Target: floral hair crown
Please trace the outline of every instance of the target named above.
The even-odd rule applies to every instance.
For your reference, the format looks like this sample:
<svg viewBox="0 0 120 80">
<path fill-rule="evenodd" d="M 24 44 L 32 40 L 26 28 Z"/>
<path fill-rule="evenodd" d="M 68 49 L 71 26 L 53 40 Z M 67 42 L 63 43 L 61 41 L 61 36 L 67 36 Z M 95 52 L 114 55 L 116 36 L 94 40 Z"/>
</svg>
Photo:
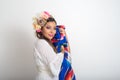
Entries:
<svg viewBox="0 0 120 80">
<path fill-rule="evenodd" d="M 33 26 L 36 31 L 37 32 L 41 32 L 41 27 L 45 26 L 46 22 L 47 24 L 47 20 L 49 17 L 53 17 L 46 11 L 45 11 L 41 13 L 40 14 L 38 17 L 33 17 Z"/>
</svg>

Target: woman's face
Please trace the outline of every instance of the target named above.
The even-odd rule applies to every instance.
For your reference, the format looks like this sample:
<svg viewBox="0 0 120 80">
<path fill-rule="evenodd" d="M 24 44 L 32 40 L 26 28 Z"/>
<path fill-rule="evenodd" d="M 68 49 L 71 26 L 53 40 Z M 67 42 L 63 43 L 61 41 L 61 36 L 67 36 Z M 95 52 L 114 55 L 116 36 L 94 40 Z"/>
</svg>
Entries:
<svg viewBox="0 0 120 80">
<path fill-rule="evenodd" d="M 50 40 L 53 38 L 56 32 L 56 24 L 53 20 L 52 22 L 47 22 L 47 23 L 42 29 L 42 33 L 44 37 Z"/>
</svg>

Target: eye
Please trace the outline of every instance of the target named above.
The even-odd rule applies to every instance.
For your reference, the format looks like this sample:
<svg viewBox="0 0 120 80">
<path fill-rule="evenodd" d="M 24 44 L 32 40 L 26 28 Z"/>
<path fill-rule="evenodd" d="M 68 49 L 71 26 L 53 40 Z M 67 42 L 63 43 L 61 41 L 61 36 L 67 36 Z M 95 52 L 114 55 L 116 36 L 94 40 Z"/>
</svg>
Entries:
<svg viewBox="0 0 120 80">
<path fill-rule="evenodd" d="M 50 26 L 46 26 L 47 30 L 48 29 L 52 28 Z"/>
</svg>

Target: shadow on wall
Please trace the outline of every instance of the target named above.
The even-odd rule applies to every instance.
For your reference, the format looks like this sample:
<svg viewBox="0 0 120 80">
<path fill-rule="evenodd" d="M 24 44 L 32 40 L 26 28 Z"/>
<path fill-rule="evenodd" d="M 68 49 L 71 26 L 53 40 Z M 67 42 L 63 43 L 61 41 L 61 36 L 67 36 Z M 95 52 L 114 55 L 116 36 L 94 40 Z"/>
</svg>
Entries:
<svg viewBox="0 0 120 80">
<path fill-rule="evenodd" d="M 23 30 L 24 26 L 14 26 L 10 25 L 8 26 L 7 24 L 7 28 L 8 27 L 10 28 L 8 29 L 3 30 L 2 35 L 2 37 L 0 42 L 2 43 L 1 48 L 2 46 L 2 51 L 0 51 L 1 54 L 0 59 L 1 59 L 0 62 L 1 67 L 0 68 L 0 80 L 27 80 L 27 79 L 31 80 L 35 80 L 36 72 L 35 63 L 34 65 L 33 49 L 33 39 L 31 39 L 33 34 L 34 33 L 29 34 L 30 31 L 26 31 L 24 28 Z"/>
</svg>

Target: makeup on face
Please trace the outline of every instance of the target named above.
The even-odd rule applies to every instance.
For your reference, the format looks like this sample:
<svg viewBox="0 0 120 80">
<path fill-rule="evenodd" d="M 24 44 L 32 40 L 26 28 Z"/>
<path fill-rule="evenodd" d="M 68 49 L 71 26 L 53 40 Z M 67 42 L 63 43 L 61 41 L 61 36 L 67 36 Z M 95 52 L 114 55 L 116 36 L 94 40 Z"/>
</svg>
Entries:
<svg viewBox="0 0 120 80">
<path fill-rule="evenodd" d="M 46 27 L 47 29 L 51 29 L 52 27 L 48 25 Z M 56 30 L 56 27 L 54 27 L 54 30 Z"/>
<path fill-rule="evenodd" d="M 52 39 L 54 36 L 56 32 L 56 24 L 53 22 L 49 22 L 46 24 L 47 25 L 43 27 L 43 29 L 42 34 L 48 39 Z"/>
</svg>

